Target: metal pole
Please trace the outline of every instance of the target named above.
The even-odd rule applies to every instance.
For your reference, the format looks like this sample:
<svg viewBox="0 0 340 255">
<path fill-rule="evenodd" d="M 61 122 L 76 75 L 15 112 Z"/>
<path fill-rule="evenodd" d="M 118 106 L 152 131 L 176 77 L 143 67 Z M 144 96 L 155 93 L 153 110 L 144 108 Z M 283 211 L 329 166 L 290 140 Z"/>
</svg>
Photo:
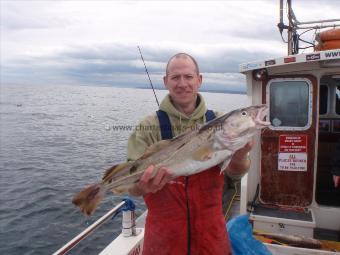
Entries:
<svg viewBox="0 0 340 255">
<path fill-rule="evenodd" d="M 283 0 L 280 0 L 280 23 L 283 24 Z"/>
<path fill-rule="evenodd" d="M 119 209 L 125 204 L 125 200 L 112 209 L 99 219 L 75 237 L 61 248 L 54 253 L 52 254 L 55 255 L 59 255 L 67 253 L 70 250 L 74 247 L 81 241 L 84 239 L 91 233 L 100 226 L 107 220 Z"/>
<path fill-rule="evenodd" d="M 292 37 L 293 27 L 291 11 L 291 0 L 287 0 L 288 6 L 288 18 L 289 22 L 288 29 L 288 55 L 292 55 L 293 51 L 293 42 Z"/>
</svg>

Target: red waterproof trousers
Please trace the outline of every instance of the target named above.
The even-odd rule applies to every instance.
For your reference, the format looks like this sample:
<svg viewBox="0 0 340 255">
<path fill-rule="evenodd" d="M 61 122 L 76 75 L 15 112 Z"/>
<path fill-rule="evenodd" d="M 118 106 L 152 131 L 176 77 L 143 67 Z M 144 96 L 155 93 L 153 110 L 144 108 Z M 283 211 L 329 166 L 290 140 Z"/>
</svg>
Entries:
<svg viewBox="0 0 340 255">
<path fill-rule="evenodd" d="M 231 249 L 222 210 L 222 197 L 224 181 L 224 177 L 220 173 L 220 167 L 214 167 L 210 169 L 188 177 L 178 177 L 172 182 L 165 185 L 163 189 L 155 193 L 150 193 L 144 196 L 148 209 L 148 214 L 146 220 L 143 255 L 185 255 L 189 254 L 194 255 L 204 255 L 209 254 L 218 255 L 231 254 Z"/>
</svg>

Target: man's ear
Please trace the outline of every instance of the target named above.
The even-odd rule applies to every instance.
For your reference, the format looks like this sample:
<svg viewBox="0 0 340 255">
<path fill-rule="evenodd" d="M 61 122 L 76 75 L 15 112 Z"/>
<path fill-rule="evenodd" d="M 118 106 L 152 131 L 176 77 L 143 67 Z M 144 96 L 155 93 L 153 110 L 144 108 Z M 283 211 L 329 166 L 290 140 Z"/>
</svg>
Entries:
<svg viewBox="0 0 340 255">
<path fill-rule="evenodd" d="M 202 74 L 199 74 L 199 79 L 200 83 L 199 83 L 198 87 L 201 87 L 203 81 L 203 77 Z"/>
<path fill-rule="evenodd" d="M 163 76 L 163 82 L 165 87 L 168 88 L 167 83 L 167 76 Z"/>
</svg>

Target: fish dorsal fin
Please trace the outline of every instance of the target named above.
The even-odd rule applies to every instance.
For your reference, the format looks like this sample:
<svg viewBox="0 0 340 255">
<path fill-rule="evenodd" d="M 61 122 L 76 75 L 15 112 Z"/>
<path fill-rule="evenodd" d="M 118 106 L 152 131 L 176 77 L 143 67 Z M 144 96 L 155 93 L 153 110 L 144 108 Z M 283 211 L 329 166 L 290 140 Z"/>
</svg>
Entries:
<svg viewBox="0 0 340 255">
<path fill-rule="evenodd" d="M 149 146 L 145 151 L 143 155 L 139 158 L 141 159 L 143 159 L 147 158 L 157 152 L 165 147 L 170 144 L 172 140 L 162 140 L 158 142 Z"/>
<path fill-rule="evenodd" d="M 201 133 L 205 131 L 206 130 L 216 128 L 220 128 L 224 121 L 237 111 L 238 110 L 234 110 L 221 116 L 210 121 L 205 124 L 199 129 L 199 133 Z"/>
<path fill-rule="evenodd" d="M 193 129 L 190 129 L 179 135 L 175 137 L 168 141 L 171 141 L 171 143 L 180 143 L 180 144 L 184 143 L 184 144 L 191 140 L 193 137 L 197 135 L 199 129 L 203 125 L 200 125 L 199 128 Z"/>
<path fill-rule="evenodd" d="M 171 139 L 167 140 L 162 140 L 156 143 L 151 145 L 146 149 L 144 153 L 136 162 L 139 162 L 148 158 L 156 153 L 163 153 L 170 154 L 177 150 L 183 146 L 189 141 L 196 135 L 198 131 L 196 130 L 190 130 L 188 131 L 183 133 Z"/>
<path fill-rule="evenodd" d="M 214 151 L 210 146 L 203 146 L 205 147 L 201 147 L 195 151 L 192 155 L 192 158 L 197 161 L 206 161 L 210 159 L 211 159 L 212 155 L 213 155 Z"/>
<path fill-rule="evenodd" d="M 102 180 L 105 182 L 112 182 L 115 178 L 120 177 L 125 174 L 122 173 L 126 171 L 124 169 L 125 167 L 127 172 L 129 169 L 131 173 L 131 170 L 133 173 L 133 168 L 135 168 L 134 162 L 132 161 L 133 162 L 128 162 L 120 164 L 115 165 L 106 170 L 103 176 Z"/>
</svg>

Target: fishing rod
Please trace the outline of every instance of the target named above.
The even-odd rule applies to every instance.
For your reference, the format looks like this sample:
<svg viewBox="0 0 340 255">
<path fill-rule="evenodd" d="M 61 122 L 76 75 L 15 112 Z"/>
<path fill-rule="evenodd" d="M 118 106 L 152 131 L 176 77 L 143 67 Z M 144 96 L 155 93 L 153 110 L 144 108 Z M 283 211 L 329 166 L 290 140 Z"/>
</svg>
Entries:
<svg viewBox="0 0 340 255">
<path fill-rule="evenodd" d="M 143 56 L 141 50 L 139 46 L 137 46 L 138 49 L 142 60 L 144 65 L 145 69 L 146 72 L 151 86 L 156 100 L 158 106 L 159 108 L 159 102 L 154 89 L 153 85 L 148 72 Z"/>
</svg>

